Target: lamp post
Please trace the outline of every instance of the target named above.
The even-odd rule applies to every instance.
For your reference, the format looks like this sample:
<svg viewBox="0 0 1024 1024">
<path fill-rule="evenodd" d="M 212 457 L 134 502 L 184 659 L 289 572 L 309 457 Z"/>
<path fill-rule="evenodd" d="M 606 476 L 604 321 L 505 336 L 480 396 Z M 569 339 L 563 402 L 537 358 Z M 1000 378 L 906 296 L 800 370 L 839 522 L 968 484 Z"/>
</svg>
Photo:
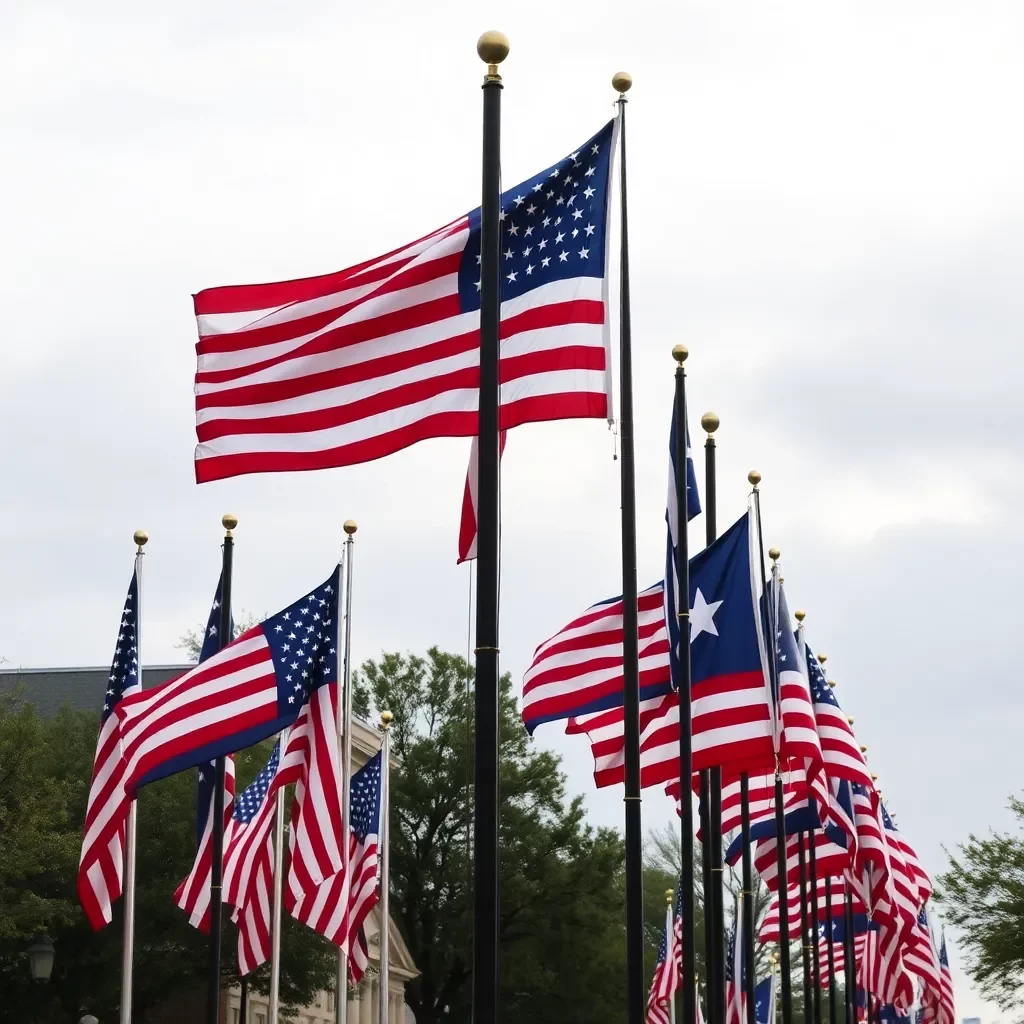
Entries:
<svg viewBox="0 0 1024 1024">
<path fill-rule="evenodd" d="M 46 982 L 50 979 L 54 962 L 55 950 L 53 942 L 47 934 L 43 933 L 37 937 L 27 950 L 31 975 L 34 981 Z"/>
</svg>

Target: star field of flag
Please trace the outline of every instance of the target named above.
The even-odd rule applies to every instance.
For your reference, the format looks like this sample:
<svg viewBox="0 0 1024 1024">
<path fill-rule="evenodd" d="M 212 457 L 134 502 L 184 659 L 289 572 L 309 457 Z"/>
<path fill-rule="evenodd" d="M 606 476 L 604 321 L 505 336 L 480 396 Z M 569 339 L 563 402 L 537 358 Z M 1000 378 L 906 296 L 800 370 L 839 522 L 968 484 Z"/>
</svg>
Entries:
<svg viewBox="0 0 1024 1024">
<path fill-rule="evenodd" d="M 117 640 L 109 674 L 101 721 L 105 722 L 124 695 L 133 692 L 139 688 L 137 639 L 138 633 L 138 590 L 137 575 L 134 571 L 123 609 Z"/>
<path fill-rule="evenodd" d="M 584 276 L 601 278 L 604 272 L 610 163 L 614 122 L 609 122 L 597 135 L 559 162 L 501 195 L 501 299 L 506 302 L 548 282 Z M 470 235 L 463 253 L 459 273 L 460 308 L 464 312 L 480 309 L 480 209 L 469 214 Z"/>
<path fill-rule="evenodd" d="M 810 686 L 811 696 L 814 703 L 828 704 L 841 711 L 840 706 L 831 686 L 829 686 L 824 672 L 820 664 L 811 651 L 810 646 L 805 645 L 807 667 Z"/>
<path fill-rule="evenodd" d="M 265 800 L 270 786 L 277 772 L 280 756 L 280 740 L 275 745 L 269 760 L 253 781 L 236 800 L 232 814 L 234 820 L 243 824 L 247 824 L 257 815 Z"/>
<path fill-rule="evenodd" d="M 298 709 L 314 690 L 337 679 L 337 630 L 339 574 L 337 568 L 332 576 L 307 596 L 262 623 L 261 627 L 271 650 L 278 684 L 278 705 L 280 714 L 294 717 Z"/>
<path fill-rule="evenodd" d="M 214 599 L 211 608 L 199 658 L 200 664 L 216 653 L 226 644 L 230 642 L 234 634 L 233 616 L 230 622 L 230 636 L 223 642 L 219 634 L 220 626 L 220 612 L 222 600 L 222 579 L 219 579 Z"/>
<path fill-rule="evenodd" d="M 365 842 L 368 835 L 379 835 L 381 791 L 382 756 L 379 751 L 358 771 L 352 777 L 350 787 L 350 827 L 361 842 Z"/>
</svg>

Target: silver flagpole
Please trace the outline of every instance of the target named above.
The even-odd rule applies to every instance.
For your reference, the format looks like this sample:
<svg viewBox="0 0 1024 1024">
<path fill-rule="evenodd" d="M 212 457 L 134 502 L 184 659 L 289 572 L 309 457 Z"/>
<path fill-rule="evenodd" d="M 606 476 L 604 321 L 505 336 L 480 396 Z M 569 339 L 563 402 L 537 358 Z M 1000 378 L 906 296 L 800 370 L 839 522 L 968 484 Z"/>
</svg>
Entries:
<svg viewBox="0 0 1024 1024">
<path fill-rule="evenodd" d="M 675 953 L 673 943 L 673 908 L 674 890 L 668 889 L 665 894 L 666 898 L 666 922 L 665 926 L 666 944 L 666 956 L 674 957 Z M 673 991 L 669 996 L 670 1018 L 670 1024 L 676 1024 L 676 1005 L 675 994 Z"/>
<path fill-rule="evenodd" d="M 282 892 L 283 888 L 285 792 L 282 786 L 275 794 L 275 836 L 274 847 L 275 855 L 273 880 L 269 1008 L 269 1024 L 278 1024 L 279 1015 L 281 934 L 282 920 Z M 288 740 L 288 729 L 283 729 L 279 737 L 279 766 L 284 757 L 284 753 Z"/>
<path fill-rule="evenodd" d="M 131 1024 L 132 1012 L 135 905 L 136 847 L 137 802 L 133 799 L 130 805 L 125 831 L 124 862 L 124 927 L 122 957 L 122 975 L 120 1009 L 120 1024 Z M 136 682 L 140 689 L 143 683 L 142 650 L 143 614 L 143 549 L 148 540 L 148 534 L 142 530 L 136 530 L 133 539 L 137 546 L 135 569 L 137 595 L 136 616 Z"/>
<path fill-rule="evenodd" d="M 390 953 L 389 932 L 389 856 L 390 824 L 389 803 L 390 777 L 390 729 L 393 716 L 390 711 L 383 711 L 381 715 L 382 741 L 380 832 L 378 838 L 381 854 L 381 870 L 379 903 L 380 921 L 379 944 L 380 960 L 379 983 L 380 992 L 379 1001 L 380 1007 L 379 1024 L 389 1024 L 389 957 Z"/>
<path fill-rule="evenodd" d="M 343 890 L 346 895 L 344 947 L 339 950 L 337 968 L 335 1019 L 336 1024 L 347 1024 L 348 988 L 348 905 L 350 898 L 349 858 L 350 784 L 352 748 L 351 743 L 352 706 L 351 679 L 351 621 L 354 536 L 358 525 L 352 520 L 346 520 L 343 526 L 346 536 L 344 557 L 345 573 L 345 604 L 343 622 L 340 615 L 338 626 L 339 647 L 343 649 L 343 667 L 338 712 L 338 727 L 341 761 L 342 803 L 342 862 L 345 881 Z"/>
</svg>

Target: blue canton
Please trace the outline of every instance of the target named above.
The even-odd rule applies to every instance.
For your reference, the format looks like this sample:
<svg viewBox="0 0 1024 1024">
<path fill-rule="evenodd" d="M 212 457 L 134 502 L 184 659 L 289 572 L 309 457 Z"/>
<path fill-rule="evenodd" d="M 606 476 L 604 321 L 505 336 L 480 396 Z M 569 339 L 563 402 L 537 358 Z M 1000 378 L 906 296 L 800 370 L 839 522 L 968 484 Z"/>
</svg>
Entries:
<svg viewBox="0 0 1024 1024">
<path fill-rule="evenodd" d="M 254 780 L 235 801 L 232 816 L 234 820 L 243 824 L 248 824 L 257 814 L 266 800 L 268 790 L 277 772 L 280 755 L 280 740 L 275 745 L 271 755 L 267 763 Z"/>
<path fill-rule="evenodd" d="M 317 688 L 337 680 L 338 655 L 336 650 L 340 568 L 336 568 L 331 577 L 303 599 L 264 621 L 260 627 L 271 649 L 278 688 L 278 715 L 293 721 L 304 703 Z"/>
<path fill-rule="evenodd" d="M 657 956 L 657 963 L 660 964 L 664 963 L 668 954 L 668 934 L 666 930 L 663 930 L 659 944 Z"/>
<path fill-rule="evenodd" d="M 123 696 L 131 693 L 139 687 L 137 638 L 138 634 L 138 587 L 136 574 L 133 572 L 124 607 L 107 686 L 101 719 L 102 723 L 107 720 Z"/>
<path fill-rule="evenodd" d="M 199 658 L 200 664 L 216 653 L 232 639 L 234 632 L 233 616 L 230 622 L 230 636 L 223 642 L 219 634 L 220 624 L 220 612 L 222 600 L 222 577 L 218 582 L 214 599 L 211 608 Z"/>
<path fill-rule="evenodd" d="M 381 804 L 382 755 L 379 751 L 352 777 L 350 785 L 350 827 L 356 834 L 360 842 L 365 842 L 368 835 L 379 835 Z"/>
<path fill-rule="evenodd" d="M 817 704 L 829 704 L 837 709 L 842 710 L 832 689 L 828 684 L 823 669 L 808 645 L 804 645 L 811 693 L 813 702 Z"/>
<path fill-rule="evenodd" d="M 614 120 L 610 122 L 592 139 L 560 161 L 501 195 L 501 300 L 506 301 L 552 281 L 583 276 L 600 278 L 604 275 L 607 234 L 607 213 Z M 460 308 L 466 313 L 480 308 L 480 208 L 469 214 L 470 235 L 462 256 L 459 273 Z"/>
</svg>

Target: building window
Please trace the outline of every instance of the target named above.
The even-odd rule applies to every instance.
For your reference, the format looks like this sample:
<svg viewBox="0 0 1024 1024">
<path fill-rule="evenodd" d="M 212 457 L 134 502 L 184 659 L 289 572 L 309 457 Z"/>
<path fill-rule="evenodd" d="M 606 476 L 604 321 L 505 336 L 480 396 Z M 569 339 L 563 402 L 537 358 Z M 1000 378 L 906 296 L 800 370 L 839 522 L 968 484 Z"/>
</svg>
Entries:
<svg viewBox="0 0 1024 1024">
<path fill-rule="evenodd" d="M 255 1016 L 255 1024 L 266 1024 L 266 1019 L 265 1014 L 256 1011 Z"/>
<path fill-rule="evenodd" d="M 233 1016 L 232 1018 L 233 1024 L 239 1024 L 240 1012 L 237 1008 L 232 1011 Z"/>
</svg>

